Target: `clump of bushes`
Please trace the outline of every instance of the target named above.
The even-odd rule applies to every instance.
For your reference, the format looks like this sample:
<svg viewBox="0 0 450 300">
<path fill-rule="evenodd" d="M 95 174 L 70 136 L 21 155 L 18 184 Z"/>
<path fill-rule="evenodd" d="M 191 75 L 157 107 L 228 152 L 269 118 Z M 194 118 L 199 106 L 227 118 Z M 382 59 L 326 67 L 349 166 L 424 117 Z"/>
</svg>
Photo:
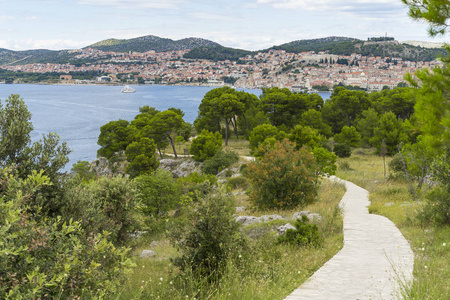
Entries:
<svg viewBox="0 0 450 300">
<path fill-rule="evenodd" d="M 237 176 L 239 177 L 235 177 L 229 178 L 227 184 L 233 189 L 239 189 L 237 188 L 247 189 L 249 185 L 248 180 L 247 178 L 242 176 Z"/>
<path fill-rule="evenodd" d="M 335 144 L 334 147 L 333 151 L 338 157 L 342 158 L 346 158 L 351 156 L 351 149 L 349 145 L 345 144 Z"/>
<path fill-rule="evenodd" d="M 222 145 L 222 135 L 218 132 L 213 133 L 206 130 L 202 130 L 202 132 L 193 140 L 191 145 L 189 151 L 193 156 L 194 160 L 202 162 L 215 156 L 216 153 L 221 149 Z"/>
<path fill-rule="evenodd" d="M 239 158 L 238 154 L 236 152 L 230 151 L 226 152 L 222 151 L 219 151 L 211 158 L 205 161 L 204 162 L 202 166 L 202 171 L 206 174 L 211 174 L 216 175 L 221 171 L 233 164 L 237 162 L 238 162 Z"/>
<path fill-rule="evenodd" d="M 239 231 L 239 224 L 235 222 L 233 216 L 234 212 L 233 199 L 226 195 L 225 191 L 220 190 L 214 195 L 210 195 L 199 201 L 195 209 L 191 208 L 187 214 L 188 221 L 185 227 L 176 229 L 172 236 L 176 247 L 180 250 L 181 255 L 172 261 L 176 266 L 180 267 L 181 271 L 193 275 L 198 278 L 206 279 L 210 282 L 217 281 L 221 276 L 225 270 L 228 260 L 238 253 L 246 249 L 246 243 Z"/>
<path fill-rule="evenodd" d="M 276 208 L 287 209 L 306 205 L 313 202 L 316 198 L 318 190 L 317 177 L 316 171 L 317 165 L 314 156 L 305 146 L 296 152 L 295 148 L 295 144 L 287 140 L 275 144 L 274 149 L 268 149 L 265 154 L 254 162 L 248 164 L 247 176 L 253 187 L 250 196 L 250 200 L 258 209 L 267 209 Z"/>
<path fill-rule="evenodd" d="M 304 246 L 311 245 L 317 247 L 321 245 L 323 241 L 323 239 L 316 224 L 309 224 L 309 220 L 306 216 L 302 216 L 302 219 L 297 219 L 294 226 L 295 226 L 296 230 L 291 229 L 287 229 L 286 233 L 278 237 L 278 243 L 284 243 L 295 244 L 300 246 Z"/>
</svg>

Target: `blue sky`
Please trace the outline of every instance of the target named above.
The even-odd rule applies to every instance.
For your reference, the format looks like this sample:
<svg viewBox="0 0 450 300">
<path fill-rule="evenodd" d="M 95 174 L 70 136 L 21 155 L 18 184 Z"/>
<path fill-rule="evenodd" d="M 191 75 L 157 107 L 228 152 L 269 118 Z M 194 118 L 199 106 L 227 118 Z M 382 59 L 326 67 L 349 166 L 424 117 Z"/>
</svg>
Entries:
<svg viewBox="0 0 450 300">
<path fill-rule="evenodd" d="M 409 40 L 432 41 L 439 42 L 448 41 L 448 36 L 431 39 L 427 34 L 427 25 L 410 19 L 407 15 L 407 10 L 400 0 L 204 0 L 0 0 L 0 48 L 15 50 L 36 49 L 51 49 L 55 50 L 80 48 L 104 39 L 113 38 L 123 39 L 151 35 L 174 39 L 190 37 L 199 37 L 212 40 L 225 46 L 253 50 L 259 50 L 295 40 L 319 38 L 330 36 L 343 36 L 364 39 L 368 37 L 382 36 L 386 33 L 400 41 Z"/>
</svg>

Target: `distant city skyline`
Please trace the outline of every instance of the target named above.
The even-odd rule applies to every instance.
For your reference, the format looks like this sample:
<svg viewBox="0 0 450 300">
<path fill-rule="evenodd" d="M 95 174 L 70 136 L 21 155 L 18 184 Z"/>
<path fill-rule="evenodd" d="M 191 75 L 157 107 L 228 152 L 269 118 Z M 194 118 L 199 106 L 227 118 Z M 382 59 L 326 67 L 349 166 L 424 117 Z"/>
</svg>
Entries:
<svg viewBox="0 0 450 300">
<path fill-rule="evenodd" d="M 224 46 L 249 50 L 259 50 L 296 40 L 321 38 L 331 36 L 342 36 L 363 39 L 387 35 L 400 41 L 411 40 L 435 42 L 449 42 L 448 36 L 430 38 L 427 33 L 428 24 L 414 21 L 407 16 L 407 9 L 400 0 L 222 0 L 209 1 L 201 0 L 0 0 L 0 24 L 2 31 L 0 38 L 0 47 L 12 50 L 45 49 L 56 50 L 81 48 L 102 40 L 111 38 L 126 39 L 148 35 L 152 35 L 176 40 L 189 37 L 197 37 L 212 40 Z"/>
</svg>

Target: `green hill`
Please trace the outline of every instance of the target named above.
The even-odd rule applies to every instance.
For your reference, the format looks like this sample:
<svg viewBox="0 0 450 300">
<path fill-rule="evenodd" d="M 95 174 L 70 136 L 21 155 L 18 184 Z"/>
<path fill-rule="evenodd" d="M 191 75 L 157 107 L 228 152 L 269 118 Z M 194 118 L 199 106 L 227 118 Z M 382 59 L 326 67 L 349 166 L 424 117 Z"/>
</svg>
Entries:
<svg viewBox="0 0 450 300">
<path fill-rule="evenodd" d="M 87 48 L 95 48 L 104 51 L 123 52 L 127 52 L 131 51 L 136 52 L 145 52 L 152 50 L 159 52 L 183 50 L 192 49 L 200 47 L 209 47 L 220 46 L 219 44 L 205 39 L 197 38 L 187 38 L 175 41 L 167 38 L 162 38 L 151 35 L 130 39 L 110 39 L 102 41 L 86 47 Z"/>
<path fill-rule="evenodd" d="M 343 37 L 328 37 L 326 38 L 294 41 L 267 49 L 265 51 L 273 49 L 296 53 L 312 51 L 318 52 L 327 50 L 330 54 L 343 55 L 347 56 L 353 53 L 364 55 L 364 56 L 399 57 L 405 60 L 418 61 L 430 61 L 435 59 L 441 55 L 443 56 L 447 55 L 446 50 L 442 48 L 429 49 L 400 43 L 390 38 L 383 40 L 383 38 L 374 38 L 369 41 L 364 41 L 356 39 Z"/>
</svg>

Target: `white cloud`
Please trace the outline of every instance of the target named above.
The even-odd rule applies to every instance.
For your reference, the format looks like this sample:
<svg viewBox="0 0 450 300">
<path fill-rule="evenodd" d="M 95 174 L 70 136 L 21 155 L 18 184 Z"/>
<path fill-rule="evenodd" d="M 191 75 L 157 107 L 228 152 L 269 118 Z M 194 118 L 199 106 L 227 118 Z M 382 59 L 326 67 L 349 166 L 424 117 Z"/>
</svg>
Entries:
<svg viewBox="0 0 450 300">
<path fill-rule="evenodd" d="M 76 3 L 80 4 L 89 5 L 109 6 L 118 7 L 124 9 L 128 8 L 139 9 L 146 9 L 150 8 L 163 9 L 173 9 L 178 8 L 178 5 L 185 2 L 184 0 L 162 0 L 164 1 L 158 0 L 80 0 Z"/>
<path fill-rule="evenodd" d="M 15 17 L 8 15 L 0 15 L 0 22 L 6 22 L 10 21 L 15 20 Z"/>
<path fill-rule="evenodd" d="M 6 49 L 19 51 L 21 50 L 38 49 L 59 50 L 66 49 L 79 49 L 98 41 L 80 41 L 60 39 L 29 39 L 0 40 L 0 48 L 6 48 Z"/>
<path fill-rule="evenodd" d="M 242 21 L 243 19 L 238 17 L 234 15 L 226 14 L 204 13 L 200 12 L 194 12 L 192 13 L 188 13 L 187 15 L 195 19 L 211 20 L 216 21 L 229 22 L 233 22 Z"/>
<path fill-rule="evenodd" d="M 376 13 L 381 11 L 384 12 L 395 10 L 396 11 L 403 7 L 401 1 L 383 0 L 257 0 L 257 4 L 267 4 L 279 9 L 298 9 L 318 11 L 350 12 L 354 14 L 365 13 Z"/>
</svg>

